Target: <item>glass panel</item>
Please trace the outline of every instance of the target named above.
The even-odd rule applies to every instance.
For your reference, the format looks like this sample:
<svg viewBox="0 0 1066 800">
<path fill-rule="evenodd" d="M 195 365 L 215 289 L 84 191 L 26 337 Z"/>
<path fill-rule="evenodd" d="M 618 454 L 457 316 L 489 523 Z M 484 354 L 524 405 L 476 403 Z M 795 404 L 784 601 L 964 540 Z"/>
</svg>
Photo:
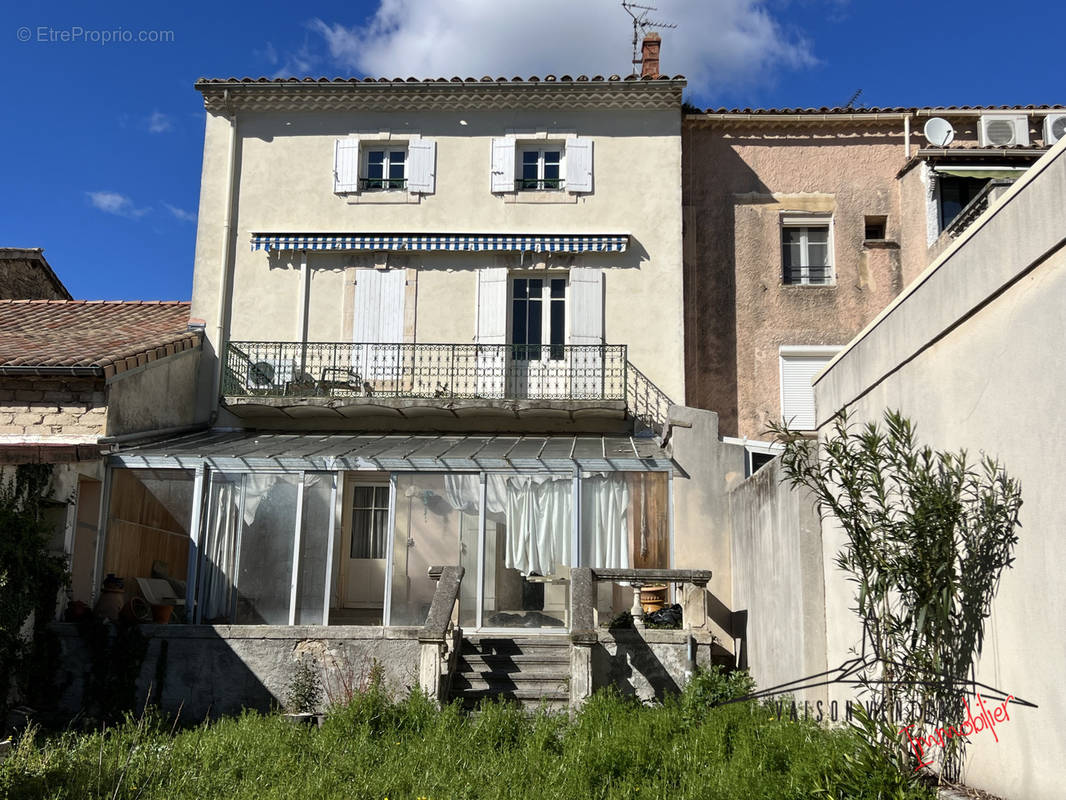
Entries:
<svg viewBox="0 0 1066 800">
<path fill-rule="evenodd" d="M 237 595 L 236 623 L 287 625 L 290 603 L 296 504 L 299 482 L 299 476 L 250 474 L 246 477 L 243 508 L 243 530 L 240 538 Z"/>
<path fill-rule="evenodd" d="M 571 561 L 573 481 L 571 477 L 544 475 L 489 475 L 486 508 L 484 607 L 483 626 L 488 627 L 567 627 L 569 620 L 569 577 Z"/>
<path fill-rule="evenodd" d="M 583 566 L 602 567 L 669 568 L 668 480 L 665 472 L 590 473 L 582 479 L 582 512 L 581 545 Z M 597 613 L 600 624 L 605 625 L 616 615 L 633 607 L 633 589 L 626 584 L 597 584 Z"/>
<path fill-rule="evenodd" d="M 297 591 L 296 623 L 311 625 L 324 624 L 323 611 L 325 596 L 327 551 L 330 520 L 333 514 L 332 495 L 332 483 L 333 477 L 331 473 L 308 473 L 305 477 L 300 549 L 300 558 Z"/>
<path fill-rule="evenodd" d="M 544 181 L 543 188 L 550 189 L 559 188 L 560 184 L 560 151 L 550 151 L 544 153 Z"/>
<path fill-rule="evenodd" d="M 155 600 L 185 599 L 194 478 L 194 472 L 182 470 L 143 470 L 115 469 L 112 473 L 111 497 L 108 511 L 102 579 L 112 576 L 118 580 L 102 581 L 103 597 L 115 606 L 115 614 L 133 597 L 146 597 L 136 578 L 155 579 L 149 589 Z M 171 620 L 185 621 L 184 607 L 177 603 L 156 603 L 161 606 L 172 605 Z M 152 621 L 151 610 L 141 605 L 148 622 Z"/>
<path fill-rule="evenodd" d="M 473 593 L 465 584 L 476 586 L 477 576 L 476 563 L 480 492 L 477 476 L 422 473 L 397 474 L 397 495 L 393 549 L 392 579 L 390 588 L 392 625 L 424 625 L 437 584 L 427 574 L 430 566 L 463 565 L 467 570 L 461 586 L 458 618 L 468 626 L 473 624 Z"/>
<path fill-rule="evenodd" d="M 388 486 L 356 486 L 353 495 L 352 535 L 350 557 L 356 559 L 386 559 L 387 533 L 388 495 L 389 490 Z"/>
<path fill-rule="evenodd" d="M 244 476 L 240 474 L 211 473 L 207 493 L 207 511 L 205 527 L 201 534 L 201 559 L 199 573 L 197 598 L 201 621 L 210 624 L 228 624 L 234 621 L 233 615 L 236 598 L 234 587 L 237 557 L 237 546 L 241 525 L 240 510 Z"/>
<path fill-rule="evenodd" d="M 550 302 L 550 341 L 551 347 L 550 358 L 555 361 L 564 359 L 565 327 L 565 301 L 561 299 L 556 299 L 554 297 Z"/>
<path fill-rule="evenodd" d="M 539 162 L 539 153 L 535 151 L 527 151 L 522 153 L 521 179 L 519 183 L 521 188 L 526 189 L 536 189 L 539 185 L 538 176 Z"/>
<path fill-rule="evenodd" d="M 543 340 L 542 335 L 543 322 L 542 313 L 543 279 L 529 279 L 529 294 L 527 318 L 527 343 L 531 346 L 527 348 L 528 360 L 539 360 L 541 356 L 540 346 Z"/>
<path fill-rule="evenodd" d="M 555 299 L 558 298 L 565 298 L 566 280 L 567 279 L 558 278 L 550 280 L 550 286 L 551 298 Z"/>
<path fill-rule="evenodd" d="M 405 157 L 406 153 L 403 151 L 394 151 L 389 154 L 389 188 L 403 188 L 403 183 L 405 176 Z"/>
<path fill-rule="evenodd" d="M 804 229 L 797 227 L 784 227 L 783 232 L 783 257 L 784 277 L 785 283 L 801 283 L 802 245 L 802 237 Z"/>
</svg>

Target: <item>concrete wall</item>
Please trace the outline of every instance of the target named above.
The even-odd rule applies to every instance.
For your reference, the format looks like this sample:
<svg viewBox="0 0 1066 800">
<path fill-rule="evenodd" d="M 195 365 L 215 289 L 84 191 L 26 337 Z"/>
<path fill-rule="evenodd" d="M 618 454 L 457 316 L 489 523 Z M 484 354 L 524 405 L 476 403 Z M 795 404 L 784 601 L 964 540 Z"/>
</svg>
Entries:
<svg viewBox="0 0 1066 800">
<path fill-rule="evenodd" d="M 823 559 L 820 520 L 811 497 L 784 484 L 779 459 L 774 459 L 729 493 L 729 505 L 732 518 L 732 570 L 735 635 L 739 640 L 738 664 L 748 667 L 759 688 L 766 689 L 826 671 Z M 795 693 L 797 701 L 826 701 L 825 688 Z"/>
<path fill-rule="evenodd" d="M 593 690 L 614 686 L 623 694 L 636 696 L 645 701 L 661 700 L 667 695 L 681 691 L 690 676 L 691 666 L 689 661 L 688 634 L 682 631 L 621 629 L 600 632 L 599 641 L 592 649 L 592 678 Z M 706 669 L 712 664 L 712 650 L 708 638 L 704 637 L 695 647 L 696 666 Z"/>
<path fill-rule="evenodd" d="M 1014 566 L 1004 572 L 989 621 L 976 679 L 1038 704 L 1039 709 L 1011 709 L 1010 723 L 998 727 L 999 742 L 984 734 L 973 737 L 964 774 L 966 782 L 1007 798 L 1061 798 L 1063 769 L 1061 755 L 1066 749 L 1066 696 L 1061 675 L 1066 643 L 1066 593 L 1060 572 L 1066 557 L 1066 540 L 1060 535 L 1066 507 L 1058 466 L 1066 446 L 1066 428 L 1059 423 L 1066 362 L 1063 300 L 1066 294 L 1066 150 L 1065 141 L 1047 154 L 859 337 L 815 385 L 819 422 L 824 427 L 834 412 L 847 406 L 857 423 L 880 419 L 884 408 L 897 408 L 916 423 L 919 439 L 938 449 L 966 448 L 974 460 L 981 451 L 997 457 L 1022 487 L 1021 531 Z M 834 569 L 826 575 L 828 661 L 837 664 L 855 640 L 855 625 L 846 606 L 850 588 Z M 840 535 L 829 525 L 825 530 L 827 552 L 839 546 Z"/>
<path fill-rule="evenodd" d="M 152 691 L 155 704 L 170 712 L 179 712 L 187 723 L 251 708 L 264 711 L 283 705 L 298 662 L 303 659 L 318 666 L 327 695 L 323 701 L 344 696 L 344 685 L 363 686 L 374 662 L 384 669 L 384 686 L 397 697 L 418 686 L 419 644 L 416 629 L 391 628 L 272 626 L 170 626 L 143 625 L 138 629 L 148 642 L 135 687 L 139 705 Z M 58 710 L 72 715 L 83 710 L 91 669 L 90 651 L 75 624 L 53 625 L 61 647 L 56 677 Z"/>
<path fill-rule="evenodd" d="M 731 544 L 732 521 L 729 510 L 729 490 L 744 479 L 745 452 L 743 447 L 721 442 L 718 435 L 718 416 L 712 412 L 672 405 L 668 414 L 671 422 L 670 445 L 671 455 L 684 474 L 675 474 L 673 481 L 674 546 L 672 567 L 682 569 L 711 569 L 712 577 L 705 594 L 708 631 L 720 639 L 724 648 L 732 652 L 733 634 L 732 613 L 734 609 Z"/>
<path fill-rule="evenodd" d="M 152 362 L 141 368 L 118 373 L 107 381 L 107 433 L 111 436 L 188 425 L 197 421 L 196 385 L 202 349 L 183 351 L 170 357 Z"/>
<path fill-rule="evenodd" d="M 536 268 L 605 267 L 605 341 L 630 345 L 630 359 L 677 402 L 684 399 L 680 187 L 676 177 L 681 167 L 679 111 L 576 111 L 550 110 L 453 113 L 241 113 L 237 124 L 233 243 L 227 246 L 223 232 L 230 125 L 227 119 L 209 113 L 207 120 L 193 294 L 193 316 L 207 320 L 208 354 L 217 346 L 222 266 L 228 255 L 234 259 L 232 291 L 224 300 L 230 339 L 294 340 L 299 338 L 300 276 L 298 257 L 249 250 L 250 233 L 257 231 L 328 231 L 424 233 L 498 232 L 563 233 L 629 233 L 632 237 L 627 253 L 581 254 L 532 262 L 515 254 L 388 254 L 389 264 L 417 271 L 417 290 L 407 295 L 415 303 L 414 338 L 421 342 L 472 342 L 476 334 L 476 270 L 487 267 Z M 560 194 L 553 203 L 526 196 L 492 194 L 489 188 L 491 139 L 511 130 L 574 133 L 594 140 L 594 192 L 582 195 Z M 398 204 L 366 192 L 353 199 L 333 193 L 333 141 L 355 131 L 383 131 L 394 137 L 423 136 L 437 142 L 436 192 Z M 310 272 L 310 338 L 320 341 L 350 341 L 353 267 L 373 266 L 387 255 L 309 253 Z"/>
</svg>

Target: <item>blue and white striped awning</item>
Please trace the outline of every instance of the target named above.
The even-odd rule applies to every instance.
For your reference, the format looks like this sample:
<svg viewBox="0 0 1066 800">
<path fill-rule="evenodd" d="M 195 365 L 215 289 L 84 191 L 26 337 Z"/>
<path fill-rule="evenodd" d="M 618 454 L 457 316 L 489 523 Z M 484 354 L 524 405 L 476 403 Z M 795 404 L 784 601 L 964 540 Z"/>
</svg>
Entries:
<svg viewBox="0 0 1066 800">
<path fill-rule="evenodd" d="M 326 234 L 252 233 L 251 250 L 294 250 L 373 251 L 396 250 L 427 251 L 522 251 L 545 252 L 625 252 L 628 243 L 629 234 L 569 235 L 512 234 L 434 234 L 416 235 L 394 234 Z"/>
</svg>

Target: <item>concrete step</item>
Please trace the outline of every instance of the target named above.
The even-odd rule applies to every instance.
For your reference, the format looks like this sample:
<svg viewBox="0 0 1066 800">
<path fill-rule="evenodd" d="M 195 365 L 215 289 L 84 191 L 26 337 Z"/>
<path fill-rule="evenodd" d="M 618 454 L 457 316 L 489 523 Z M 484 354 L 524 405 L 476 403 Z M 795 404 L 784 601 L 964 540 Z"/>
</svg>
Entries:
<svg viewBox="0 0 1066 800">
<path fill-rule="evenodd" d="M 569 683 L 569 675 L 561 673 L 511 673 L 486 672 L 482 673 L 458 673 L 453 676 L 451 686 L 453 692 L 474 689 L 478 690 L 496 688 L 501 690 L 522 689 L 534 689 L 541 687 L 551 691 L 568 691 Z"/>
<path fill-rule="evenodd" d="M 456 670 L 452 677 L 450 697 L 461 701 L 464 708 L 475 708 L 483 699 L 497 699 L 517 701 L 527 708 L 546 706 L 558 710 L 566 709 L 569 698 L 569 677 L 570 643 L 566 636 L 527 636 L 511 638 L 495 636 L 464 636 L 457 658 Z"/>
</svg>

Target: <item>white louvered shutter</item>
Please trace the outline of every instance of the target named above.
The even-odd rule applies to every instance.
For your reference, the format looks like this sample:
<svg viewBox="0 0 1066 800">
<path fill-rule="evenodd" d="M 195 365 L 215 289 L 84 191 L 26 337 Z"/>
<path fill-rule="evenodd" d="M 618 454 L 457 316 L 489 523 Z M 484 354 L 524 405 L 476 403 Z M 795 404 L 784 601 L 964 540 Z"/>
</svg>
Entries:
<svg viewBox="0 0 1066 800">
<path fill-rule="evenodd" d="M 408 148 L 408 191 L 426 194 L 431 194 L 435 192 L 435 177 L 436 141 L 419 139 L 410 141 Z"/>
<path fill-rule="evenodd" d="M 356 275 L 353 341 L 357 345 L 353 352 L 353 368 L 364 380 L 375 381 L 396 379 L 401 365 L 400 346 L 403 342 L 406 271 L 402 269 L 393 270 L 357 269 Z"/>
<path fill-rule="evenodd" d="M 569 343 L 576 345 L 598 345 L 604 342 L 604 317 L 603 270 L 598 268 L 571 268 L 569 275 L 570 329 Z"/>
<path fill-rule="evenodd" d="M 507 335 L 507 288 L 508 274 L 506 268 L 486 268 L 478 271 L 478 288 L 477 343 L 482 344 L 505 344 Z"/>
<path fill-rule="evenodd" d="M 491 172 L 491 191 L 495 193 L 502 192 L 511 192 L 515 191 L 516 165 L 516 153 L 515 140 L 511 138 L 493 138 L 492 143 Z"/>
<path fill-rule="evenodd" d="M 781 382 L 782 418 L 790 427 L 801 430 L 813 430 L 815 426 L 815 407 L 812 380 L 832 360 L 830 355 L 789 355 L 781 354 Z"/>
<path fill-rule="evenodd" d="M 567 140 L 565 149 L 566 159 L 566 172 L 565 185 L 567 191 L 578 193 L 591 193 L 593 189 L 593 140 L 585 137 L 576 137 Z"/>
<path fill-rule="evenodd" d="M 359 140 L 355 137 L 348 137 L 343 139 L 337 139 L 335 143 L 334 186 L 334 193 L 358 191 L 359 171 Z"/>
<path fill-rule="evenodd" d="M 487 268 L 478 271 L 477 321 L 477 394 L 483 397 L 505 397 L 508 357 L 507 336 L 508 274 L 507 268 Z"/>
</svg>

